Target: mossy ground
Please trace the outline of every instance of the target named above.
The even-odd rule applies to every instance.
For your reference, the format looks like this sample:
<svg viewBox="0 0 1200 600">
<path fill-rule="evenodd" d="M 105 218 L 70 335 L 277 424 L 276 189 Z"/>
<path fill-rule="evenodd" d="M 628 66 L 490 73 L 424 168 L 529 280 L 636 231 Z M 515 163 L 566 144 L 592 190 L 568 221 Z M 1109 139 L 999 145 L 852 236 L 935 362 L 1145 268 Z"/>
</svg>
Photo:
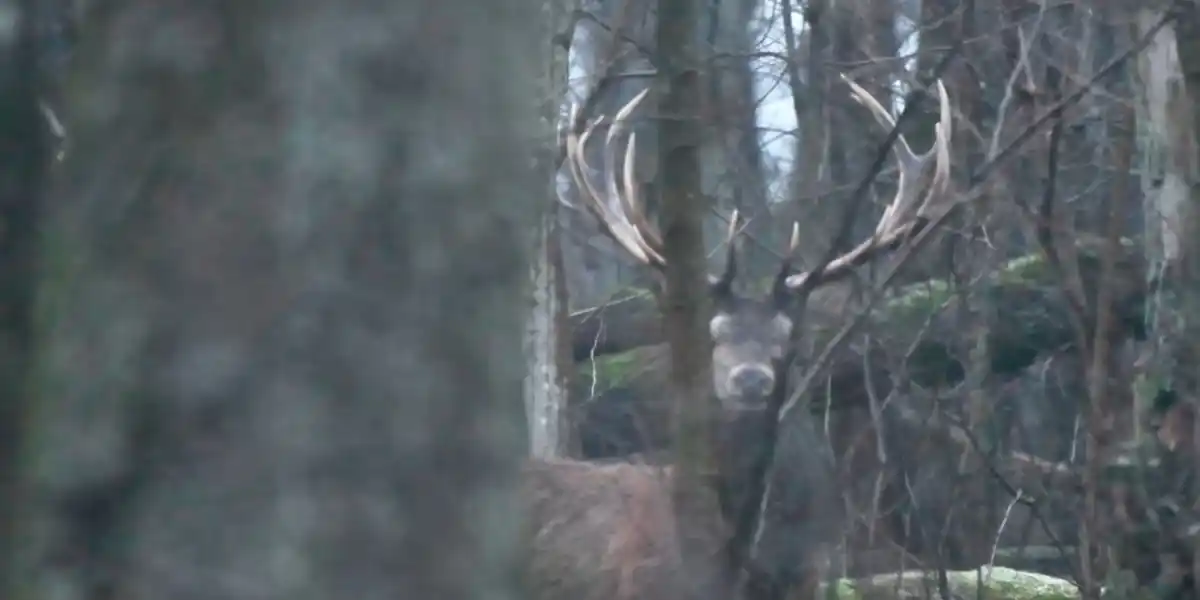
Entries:
<svg viewBox="0 0 1200 600">
<path fill-rule="evenodd" d="M 963 598 L 979 598 L 983 600 L 1074 600 L 1080 597 L 1078 588 L 1068 581 L 1051 576 L 1001 567 L 995 567 L 990 569 L 948 572 L 947 579 L 952 597 Z M 837 584 L 838 597 L 842 600 L 881 600 L 939 598 L 934 574 L 917 571 L 908 571 L 903 573 L 882 575 L 856 580 L 840 580 Z"/>
</svg>

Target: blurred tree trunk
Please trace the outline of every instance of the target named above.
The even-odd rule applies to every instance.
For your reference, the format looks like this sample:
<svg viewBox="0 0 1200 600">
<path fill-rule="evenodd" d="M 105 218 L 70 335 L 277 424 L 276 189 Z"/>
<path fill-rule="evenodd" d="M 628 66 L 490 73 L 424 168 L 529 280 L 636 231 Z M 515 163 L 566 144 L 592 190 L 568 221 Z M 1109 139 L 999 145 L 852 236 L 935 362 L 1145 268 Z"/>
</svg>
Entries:
<svg viewBox="0 0 1200 600">
<path fill-rule="evenodd" d="M 26 393 L 27 374 L 33 358 L 34 291 L 36 286 L 36 257 L 45 170 L 48 158 L 45 122 L 37 109 L 40 87 L 33 2 L 7 2 L 2 9 L 22 14 L 19 25 L 7 28 L 0 35 L 0 227 L 4 228 L 0 240 L 0 597 L 12 598 L 17 585 L 26 575 L 16 569 L 15 559 L 23 543 L 16 530 L 24 516 L 22 504 L 28 497 L 20 475 L 20 453 L 25 444 L 26 424 L 36 408 L 30 395 Z"/>
<path fill-rule="evenodd" d="M 698 0 L 659 0 L 657 46 L 660 51 L 659 80 L 660 90 L 659 156 L 661 191 L 661 224 L 665 246 L 664 257 L 668 263 L 663 299 L 664 331 L 669 347 L 671 394 L 674 419 L 675 469 L 673 500 L 679 525 L 681 551 L 693 598 L 722 598 L 718 556 L 706 555 L 711 546 L 703 541 L 712 531 L 715 515 L 709 512 L 715 487 L 714 430 L 717 408 L 712 389 L 711 341 L 707 331 L 708 299 L 703 223 L 707 207 L 701 191 L 699 118 L 700 76 L 696 43 L 702 3 Z"/>
<path fill-rule="evenodd" d="M 577 0 L 545 0 L 543 4 L 542 32 L 540 39 L 549 42 L 544 52 L 538 92 L 541 98 L 541 146 L 539 150 L 537 171 L 546 183 L 531 261 L 532 300 L 526 328 L 526 352 L 528 359 L 525 387 L 527 419 L 529 426 L 531 456 L 545 458 L 571 455 L 576 441 L 571 429 L 567 378 L 574 364 L 570 354 L 570 332 L 568 318 L 566 276 L 563 269 L 560 213 L 557 195 L 557 128 L 561 106 L 567 88 L 568 48 L 553 41 L 568 31 Z"/>
<path fill-rule="evenodd" d="M 33 393 L 39 407 L 21 469 L 31 493 L 18 536 L 24 543 L 25 588 L 4 598 L 142 599 L 518 598 L 516 473 L 524 448 L 521 347 L 536 199 L 545 199 L 546 184 L 529 167 L 537 115 L 527 95 L 536 85 L 539 6 L 449 0 L 391 3 L 245 0 L 209 2 L 124 0 L 87 13 L 77 63 L 65 90 L 73 145 L 55 188 L 42 253 Z"/>
</svg>

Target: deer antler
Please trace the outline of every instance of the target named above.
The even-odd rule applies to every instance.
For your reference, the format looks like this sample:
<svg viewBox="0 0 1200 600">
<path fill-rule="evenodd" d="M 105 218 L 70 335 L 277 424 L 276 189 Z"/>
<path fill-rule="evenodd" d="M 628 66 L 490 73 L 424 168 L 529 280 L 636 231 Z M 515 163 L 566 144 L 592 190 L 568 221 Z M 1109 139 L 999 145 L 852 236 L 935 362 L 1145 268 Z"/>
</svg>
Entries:
<svg viewBox="0 0 1200 600">
<path fill-rule="evenodd" d="M 629 218 L 633 207 L 641 205 L 632 173 L 635 137 L 631 133 L 625 156 L 624 195 L 620 192 L 617 179 L 615 142 L 629 116 L 650 91 L 644 90 L 623 107 L 617 114 L 607 137 L 604 152 L 606 172 L 604 193 L 597 189 L 588 177 L 589 167 L 584 152 L 587 142 L 604 119 L 599 117 L 585 127 L 582 133 L 573 130 L 567 137 L 567 163 L 574 181 L 587 207 L 610 238 L 640 262 L 656 269 L 665 268 L 665 261 L 662 257 L 660 237 L 645 218 Z M 579 106 L 575 105 L 572 110 L 571 121 L 578 122 L 576 116 Z"/>
<path fill-rule="evenodd" d="M 896 197 L 879 222 L 875 235 L 881 235 L 894 229 L 912 216 L 926 217 L 931 199 L 941 199 L 949 179 L 949 154 L 952 118 L 948 96 L 942 81 L 938 80 L 936 84 L 939 98 L 940 118 L 935 127 L 935 140 L 933 146 L 924 154 L 915 153 L 904 137 L 900 135 L 892 148 L 899 164 L 899 179 Z M 843 79 L 851 89 L 857 102 L 867 108 L 881 125 L 889 129 L 896 127 L 896 122 L 872 95 L 853 81 L 842 74 Z M 919 185 L 927 165 L 933 160 L 934 171 L 924 195 L 920 195 Z"/>
<path fill-rule="evenodd" d="M 567 136 L 567 163 L 572 177 L 587 209 L 593 214 L 606 234 L 637 261 L 661 273 L 667 265 L 663 256 L 661 235 L 647 217 L 634 176 L 636 134 L 627 133 L 622 160 L 618 146 L 627 129 L 629 118 L 650 92 L 647 88 L 621 107 L 613 119 L 603 147 L 604 176 L 601 190 L 588 178 L 592 170 L 585 156 L 586 145 L 603 121 L 603 116 L 585 124 L 578 117 L 579 105 L 573 106 L 570 121 L 581 125 L 583 130 L 573 129 Z M 937 210 L 941 209 L 949 183 L 949 152 L 952 130 L 952 117 L 948 95 L 940 79 L 936 83 L 940 106 L 940 115 L 933 146 L 925 153 L 917 154 L 902 135 L 893 146 L 900 174 L 896 195 L 877 224 L 875 234 L 847 253 L 833 260 L 818 272 L 786 275 L 791 260 L 785 261 L 775 287 L 777 295 L 843 277 L 853 269 L 894 248 L 913 234 Z M 736 210 L 730 220 L 725 267 L 720 276 L 709 276 L 709 284 L 716 290 L 727 290 L 736 275 L 736 239 L 741 223 Z M 870 93 L 843 75 L 856 101 L 868 109 L 881 125 L 894 129 L 896 121 Z M 798 231 L 794 229 L 790 257 L 796 244 Z"/>
<path fill-rule="evenodd" d="M 566 143 L 567 157 L 566 162 L 584 204 L 597 220 L 605 234 L 632 256 L 635 260 L 660 272 L 667 266 L 663 256 L 661 235 L 647 217 L 634 176 L 636 156 L 636 133 L 628 133 L 622 160 L 618 160 L 618 141 L 627 128 L 629 117 L 649 93 L 648 89 L 638 94 L 621 108 L 613 118 L 604 145 L 604 171 L 603 190 L 598 189 L 589 178 L 591 170 L 585 155 L 587 143 L 605 118 L 600 117 L 587 124 L 582 131 L 574 130 L 568 133 Z M 725 267 L 720 276 L 709 275 L 709 285 L 718 289 L 728 289 L 736 274 L 736 239 L 742 221 L 735 210 L 728 229 Z M 572 109 L 570 123 L 580 123 L 576 112 L 581 109 L 577 103 Z"/>
<path fill-rule="evenodd" d="M 852 250 L 833 260 L 818 272 L 807 272 L 788 277 L 785 285 L 790 289 L 795 290 L 846 276 L 855 268 L 892 249 L 911 236 L 938 210 L 942 209 L 949 185 L 950 149 L 952 130 L 952 116 L 948 94 L 940 78 L 936 83 L 939 100 L 939 121 L 935 127 L 934 145 L 924 154 L 917 154 L 901 134 L 892 147 L 898 163 L 899 179 L 896 195 L 878 222 L 874 235 L 861 243 Z M 842 79 L 849 85 L 856 101 L 870 111 L 878 123 L 888 128 L 895 128 L 896 123 L 890 114 L 871 94 L 842 74 Z M 925 175 L 932 163 L 932 174 Z"/>
</svg>

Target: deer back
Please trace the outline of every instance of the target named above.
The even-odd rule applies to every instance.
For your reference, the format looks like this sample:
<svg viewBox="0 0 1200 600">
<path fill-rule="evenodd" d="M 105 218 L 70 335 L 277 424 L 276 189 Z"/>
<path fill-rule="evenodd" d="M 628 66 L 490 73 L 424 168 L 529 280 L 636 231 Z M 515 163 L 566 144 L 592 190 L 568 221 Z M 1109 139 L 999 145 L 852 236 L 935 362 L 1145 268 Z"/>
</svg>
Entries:
<svg viewBox="0 0 1200 600">
<path fill-rule="evenodd" d="M 684 597 L 682 585 L 687 581 L 682 571 L 677 531 L 671 499 L 672 467 L 622 463 L 601 464 L 567 460 L 530 460 L 523 470 L 522 493 L 528 509 L 527 534 L 529 556 L 527 578 L 532 597 L 538 600 L 669 600 Z M 714 529 L 706 539 L 715 555 L 722 540 L 715 498 L 711 505 Z"/>
</svg>

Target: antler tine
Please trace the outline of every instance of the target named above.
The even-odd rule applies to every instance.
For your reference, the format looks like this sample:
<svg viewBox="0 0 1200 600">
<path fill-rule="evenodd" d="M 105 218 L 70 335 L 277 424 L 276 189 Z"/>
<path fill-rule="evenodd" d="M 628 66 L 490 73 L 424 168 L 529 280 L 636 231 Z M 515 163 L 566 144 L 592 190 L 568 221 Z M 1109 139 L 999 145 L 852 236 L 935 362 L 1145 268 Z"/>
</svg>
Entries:
<svg viewBox="0 0 1200 600">
<path fill-rule="evenodd" d="M 942 81 L 938 79 L 937 84 L 939 99 L 939 121 L 935 127 L 935 147 L 932 151 L 935 155 L 935 161 L 934 172 L 930 183 L 929 192 L 918 211 L 918 216 L 927 216 L 927 212 L 932 204 L 943 198 L 948 187 L 950 176 L 950 152 L 952 141 L 952 133 L 953 117 L 948 94 Z"/>
<path fill-rule="evenodd" d="M 793 222 L 789 243 L 785 254 L 782 259 L 780 272 L 782 277 L 789 272 L 796 251 L 799 245 L 799 226 L 798 222 Z"/>
<path fill-rule="evenodd" d="M 736 208 L 732 211 L 726 237 L 728 242 L 733 242 L 735 239 L 741 224 L 741 218 L 740 211 Z"/>
<path fill-rule="evenodd" d="M 787 284 L 788 279 L 791 273 L 792 262 L 799 245 L 799 222 L 793 222 L 790 239 L 786 253 L 781 262 L 779 271 L 773 284 L 772 293 L 777 304 L 780 305 L 785 305 L 790 297 L 790 290 Z"/>
<path fill-rule="evenodd" d="M 726 253 L 725 264 L 720 276 L 709 276 L 710 286 L 717 290 L 726 292 L 730 290 L 737 273 L 737 238 L 741 225 L 741 218 L 738 210 L 734 209 L 730 217 L 726 237 Z"/>
<path fill-rule="evenodd" d="M 651 250 L 662 248 L 661 236 L 657 230 L 648 220 L 635 178 L 636 152 L 636 133 L 631 131 L 627 139 L 622 172 L 623 193 L 615 195 L 621 200 L 626 216 Z M 610 131 L 608 143 L 612 143 L 619 132 L 624 130 L 629 116 L 651 91 L 647 88 L 641 92 L 618 112 L 615 118 L 613 127 Z M 610 170 L 613 179 L 615 183 L 615 172 Z"/>
<path fill-rule="evenodd" d="M 568 140 L 568 163 L 571 168 L 572 175 L 580 189 L 585 195 L 586 205 L 595 212 L 597 217 L 607 221 L 607 206 L 602 203 L 596 203 L 595 200 L 598 196 L 598 191 L 587 176 L 587 172 L 590 168 L 586 161 L 583 150 L 594 131 L 603 121 L 603 116 L 590 123 L 581 135 L 569 135 Z"/>
<path fill-rule="evenodd" d="M 618 186 L 618 170 L 616 164 L 616 144 L 621 134 L 625 131 L 629 117 L 651 91 L 647 87 L 618 110 L 608 134 L 605 146 L 606 170 L 606 192 L 605 201 L 610 204 L 614 213 L 632 232 L 632 238 L 652 261 L 651 265 L 659 269 L 666 264 L 661 255 L 661 238 L 645 216 L 634 176 L 636 137 L 634 133 L 629 134 L 622 163 L 622 186 Z"/>
<path fill-rule="evenodd" d="M 590 169 L 583 150 L 594 131 L 603 121 L 602 117 L 594 120 L 581 134 L 573 130 L 567 136 L 567 163 L 571 176 L 584 199 L 584 204 L 611 238 L 641 261 L 645 262 L 649 259 L 635 242 L 629 238 L 620 221 L 612 215 L 608 206 L 599 200 L 600 194 L 586 174 Z M 572 121 L 578 109 L 577 105 L 572 110 Z"/>
<path fill-rule="evenodd" d="M 572 177 L 585 200 L 585 204 L 606 232 L 638 261 L 652 267 L 661 269 L 666 264 L 658 249 L 646 239 L 643 232 L 651 230 L 642 215 L 630 216 L 629 207 L 637 203 L 637 199 L 623 198 L 617 186 L 615 143 L 628 117 L 647 94 L 648 89 L 636 96 L 619 111 L 607 136 L 604 153 L 606 175 L 604 193 L 600 192 L 587 175 L 591 169 L 587 162 L 584 152 L 587 142 L 604 119 L 599 118 L 589 125 L 581 135 L 574 131 L 568 135 L 567 144 L 568 167 Z M 632 176 L 627 173 L 625 191 L 633 190 Z M 625 164 L 627 168 L 632 166 L 632 159 L 627 149 Z M 572 109 L 573 120 L 578 110 L 577 106 Z"/>
<path fill-rule="evenodd" d="M 855 101 L 869 110 L 878 123 L 886 129 L 895 128 L 896 122 L 891 115 L 872 94 L 852 80 L 844 74 L 839 75 L 851 89 L 852 97 Z M 901 152 L 908 157 L 916 157 L 905 137 L 901 135 L 897 139 L 898 148 L 897 153 Z"/>
<path fill-rule="evenodd" d="M 930 200 L 940 196 L 948 179 L 949 156 L 948 136 L 950 132 L 951 120 L 948 97 L 941 79 L 934 82 L 938 90 L 940 105 L 940 116 L 933 146 L 923 154 L 918 154 L 913 150 L 904 136 L 898 136 L 893 148 L 897 158 L 899 174 L 896 194 L 877 224 L 876 235 L 881 236 L 900 227 L 903 223 L 927 210 Z M 868 108 L 879 123 L 888 128 L 895 128 L 896 122 L 871 94 L 842 74 L 843 78 L 851 88 L 856 101 Z M 924 194 L 920 190 L 925 168 L 932 158 L 935 166 L 933 177 L 929 182 Z"/>
<path fill-rule="evenodd" d="M 594 201 L 598 193 L 585 172 L 589 169 L 582 150 L 596 127 L 603 119 L 599 118 L 587 126 L 582 134 L 573 130 L 568 133 L 566 143 L 567 164 L 570 174 L 582 196 L 586 207 L 606 230 L 610 227 L 608 217 L 606 213 L 607 207 Z M 571 121 L 575 121 L 579 107 L 575 105 L 572 109 Z"/>
</svg>

